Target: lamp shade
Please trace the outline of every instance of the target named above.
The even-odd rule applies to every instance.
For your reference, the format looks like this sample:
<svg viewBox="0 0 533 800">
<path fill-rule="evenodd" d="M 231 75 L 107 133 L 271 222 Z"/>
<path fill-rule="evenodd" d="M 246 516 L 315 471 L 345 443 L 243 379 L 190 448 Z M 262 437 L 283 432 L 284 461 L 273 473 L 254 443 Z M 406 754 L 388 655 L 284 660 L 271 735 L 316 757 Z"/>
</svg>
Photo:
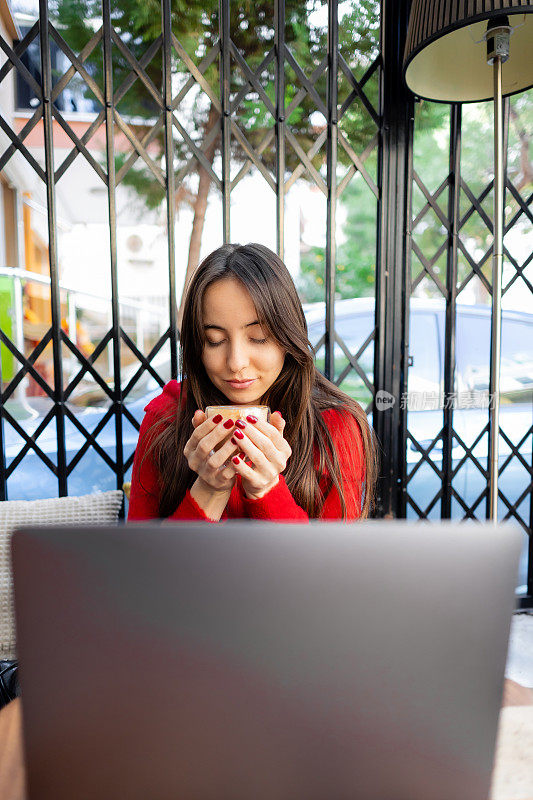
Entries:
<svg viewBox="0 0 533 800">
<path fill-rule="evenodd" d="M 412 0 L 404 61 L 404 77 L 409 88 L 420 97 L 443 102 L 472 102 L 491 99 L 493 95 L 493 71 L 487 64 L 485 36 L 488 21 L 506 15 L 512 28 L 510 43 L 510 57 L 502 67 L 502 88 L 504 96 L 513 94 L 533 86 L 533 3 L 508 0 Z"/>
</svg>

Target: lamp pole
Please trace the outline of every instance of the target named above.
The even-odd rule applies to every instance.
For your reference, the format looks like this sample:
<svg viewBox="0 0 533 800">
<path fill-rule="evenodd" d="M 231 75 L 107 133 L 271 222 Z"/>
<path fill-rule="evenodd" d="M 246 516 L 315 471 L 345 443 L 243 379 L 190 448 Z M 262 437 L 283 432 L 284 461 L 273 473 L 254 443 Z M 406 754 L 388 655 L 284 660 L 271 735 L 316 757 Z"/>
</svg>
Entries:
<svg viewBox="0 0 533 800">
<path fill-rule="evenodd" d="M 501 301 L 503 257 L 504 181 L 502 66 L 509 56 L 510 27 L 508 17 L 502 16 L 489 21 L 486 34 L 487 46 L 487 62 L 493 66 L 494 98 L 494 205 L 492 276 L 491 362 L 489 392 L 489 441 L 488 456 L 489 478 L 489 519 L 496 523 L 498 516 L 499 421 L 500 391 L 501 321 Z"/>
</svg>

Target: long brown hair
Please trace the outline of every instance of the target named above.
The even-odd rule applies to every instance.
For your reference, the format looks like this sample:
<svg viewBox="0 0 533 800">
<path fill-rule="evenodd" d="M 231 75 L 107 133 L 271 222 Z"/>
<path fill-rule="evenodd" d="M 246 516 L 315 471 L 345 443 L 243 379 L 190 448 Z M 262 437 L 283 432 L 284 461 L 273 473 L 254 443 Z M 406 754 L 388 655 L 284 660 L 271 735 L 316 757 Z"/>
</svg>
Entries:
<svg viewBox="0 0 533 800">
<path fill-rule="evenodd" d="M 159 513 L 162 518 L 172 514 L 196 479 L 196 473 L 190 469 L 183 453 L 185 445 L 193 432 L 192 418 L 196 409 L 212 405 L 228 405 L 228 399 L 209 379 L 202 362 L 205 337 L 202 314 L 204 293 L 211 284 L 223 278 L 238 279 L 248 291 L 254 303 L 261 326 L 286 352 L 285 361 L 280 374 L 259 402 L 281 412 L 287 423 L 283 433 L 293 451 L 283 475 L 296 502 L 313 518 L 318 517 L 326 495 L 334 485 L 341 499 L 342 517 L 346 518 L 346 506 L 338 456 L 329 431 L 321 415 L 323 410 L 336 408 L 352 415 L 361 429 L 365 467 L 361 517 L 367 517 L 372 509 L 377 468 L 374 436 L 361 406 L 322 375 L 316 367 L 301 303 L 291 276 L 281 259 L 266 247 L 256 243 L 245 245 L 225 244 L 207 256 L 197 269 L 187 287 L 180 341 L 180 369 L 182 384 L 178 408 L 156 425 L 146 455 L 155 459 L 160 475 Z M 319 489 L 319 479 L 327 467 L 331 479 L 323 494 Z M 315 468 L 313 443 L 318 449 L 318 476 Z"/>
</svg>

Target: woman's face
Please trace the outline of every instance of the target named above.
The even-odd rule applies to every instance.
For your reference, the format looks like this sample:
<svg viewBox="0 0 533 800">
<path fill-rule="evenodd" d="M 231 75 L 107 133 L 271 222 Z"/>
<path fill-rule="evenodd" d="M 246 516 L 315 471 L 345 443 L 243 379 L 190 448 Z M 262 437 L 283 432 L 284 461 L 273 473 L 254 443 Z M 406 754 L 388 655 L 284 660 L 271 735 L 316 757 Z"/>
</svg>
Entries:
<svg viewBox="0 0 533 800">
<path fill-rule="evenodd" d="M 206 340 L 203 351 L 202 362 L 212 383 L 223 392 L 231 405 L 248 405 L 257 404 L 281 372 L 285 357 L 285 350 L 264 331 L 258 322 L 258 316 L 250 294 L 239 280 L 232 278 L 223 278 L 211 284 L 205 292 L 203 300 L 203 324 Z M 239 384 L 231 381 L 247 382 Z"/>
</svg>

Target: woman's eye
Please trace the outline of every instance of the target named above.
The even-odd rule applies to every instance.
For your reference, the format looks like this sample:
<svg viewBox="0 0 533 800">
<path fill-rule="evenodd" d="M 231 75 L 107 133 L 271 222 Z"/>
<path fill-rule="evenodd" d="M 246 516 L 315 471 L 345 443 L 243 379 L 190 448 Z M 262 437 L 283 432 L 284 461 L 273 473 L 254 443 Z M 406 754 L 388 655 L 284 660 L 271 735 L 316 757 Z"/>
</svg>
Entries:
<svg viewBox="0 0 533 800">
<path fill-rule="evenodd" d="M 221 340 L 216 342 L 213 342 L 209 340 L 206 340 L 207 345 L 211 347 L 216 347 L 222 344 L 225 340 Z M 256 344 L 263 344 L 267 342 L 267 338 L 262 338 L 264 339 L 251 339 L 252 342 Z"/>
</svg>

